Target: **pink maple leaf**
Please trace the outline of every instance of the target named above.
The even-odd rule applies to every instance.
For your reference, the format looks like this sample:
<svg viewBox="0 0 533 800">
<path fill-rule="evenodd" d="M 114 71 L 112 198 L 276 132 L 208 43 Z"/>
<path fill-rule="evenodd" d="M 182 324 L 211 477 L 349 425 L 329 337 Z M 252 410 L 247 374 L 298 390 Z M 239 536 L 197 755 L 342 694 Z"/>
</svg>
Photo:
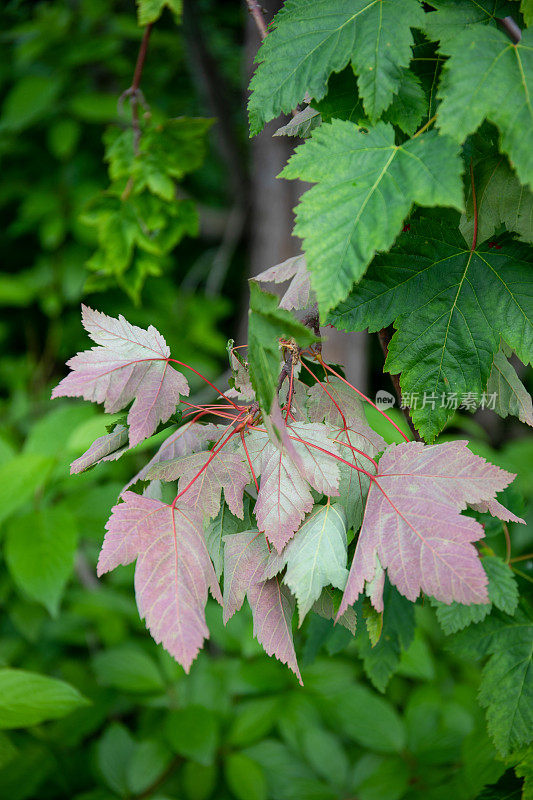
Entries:
<svg viewBox="0 0 533 800">
<path fill-rule="evenodd" d="M 182 494 L 183 502 L 190 506 L 200 509 L 211 518 L 216 516 L 220 508 L 222 489 L 231 512 L 242 520 L 243 516 L 243 488 L 252 480 L 248 464 L 241 452 L 218 452 L 203 451 L 174 460 L 160 462 L 151 467 L 147 475 L 148 479 L 171 481 L 179 477 L 178 494 Z"/>
<path fill-rule="evenodd" d="M 263 580 L 265 568 L 269 557 L 269 553 L 264 534 L 257 531 L 246 531 L 240 533 L 236 533 L 223 537 L 224 543 L 224 574 L 223 617 L 224 625 L 241 608 L 250 585 Z"/>
<path fill-rule="evenodd" d="M 306 514 L 313 508 L 313 501 L 310 485 L 318 491 L 333 496 L 339 495 L 338 447 L 328 438 L 328 429 L 320 423 L 295 423 L 286 427 L 298 456 L 299 464 L 295 465 L 283 443 L 277 448 L 263 431 L 255 430 L 249 434 L 246 441 L 255 474 L 261 474 L 261 483 L 255 508 L 255 514 L 259 529 L 264 531 L 279 553 L 292 537 Z"/>
<path fill-rule="evenodd" d="M 192 421 L 180 427 L 165 440 L 152 458 L 125 486 L 121 494 L 137 482 L 145 479 L 152 466 L 163 461 L 168 461 L 197 452 L 203 449 L 208 442 L 214 442 L 219 438 L 221 431 L 219 426 L 210 423 L 203 424 Z"/>
<path fill-rule="evenodd" d="M 155 641 L 163 646 L 188 672 L 193 661 L 209 633 L 205 618 L 205 608 L 209 589 L 218 602 L 223 603 L 212 563 L 205 544 L 202 515 L 196 510 L 178 503 L 174 508 L 159 501 L 127 491 L 123 496 L 123 501 L 113 508 L 98 563 L 99 576 L 122 564 L 128 564 L 137 559 L 135 574 L 135 586 L 138 609 Z"/>
<path fill-rule="evenodd" d="M 378 473 L 372 481 L 368 494 L 363 523 L 338 616 L 353 604 L 368 582 L 373 604 L 378 611 L 383 610 L 383 568 L 387 570 L 389 579 L 403 595 L 414 602 L 421 591 L 446 604 L 456 601 L 463 604 L 488 603 L 487 577 L 473 543 L 484 536 L 483 527 L 475 520 L 460 513 L 469 504 L 488 503 L 516 477 L 468 451 L 467 442 L 455 441 L 431 446 L 416 442 L 389 446 L 380 460 Z"/>
<path fill-rule="evenodd" d="M 189 395 L 188 384 L 184 376 L 169 365 L 170 350 L 161 334 L 152 326 L 146 330 L 130 324 L 121 316 L 113 318 L 82 305 L 82 322 L 89 335 L 98 346 L 77 354 L 67 362 L 71 371 L 52 392 L 52 398 L 64 396 L 80 396 L 85 399 L 104 404 L 105 412 L 112 413 L 120 411 L 133 401 L 128 417 L 130 448 L 152 434 L 160 422 L 165 422 L 175 410 L 180 400 L 180 395 Z"/>
<path fill-rule="evenodd" d="M 277 577 L 263 580 L 265 569 L 269 556 L 269 552 L 264 535 L 256 531 L 249 531 L 224 537 L 225 548 L 224 557 L 224 623 L 242 606 L 245 596 L 247 596 L 253 615 L 254 634 L 269 656 L 273 655 L 288 666 L 302 683 L 294 647 L 291 622 L 294 609 L 294 600 L 287 587 L 283 585 Z"/>
<path fill-rule="evenodd" d="M 253 278 L 260 283 L 283 283 L 290 279 L 290 283 L 279 303 L 279 307 L 288 310 L 303 310 L 314 302 L 309 275 L 306 265 L 305 256 L 298 255 L 268 269 Z"/>
</svg>

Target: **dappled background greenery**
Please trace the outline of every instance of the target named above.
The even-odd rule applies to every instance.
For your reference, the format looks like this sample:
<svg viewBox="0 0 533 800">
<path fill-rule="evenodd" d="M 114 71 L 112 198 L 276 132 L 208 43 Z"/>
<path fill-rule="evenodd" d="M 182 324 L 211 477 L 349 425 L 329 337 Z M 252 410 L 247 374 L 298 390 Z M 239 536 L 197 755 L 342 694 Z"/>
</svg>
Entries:
<svg viewBox="0 0 533 800">
<path fill-rule="evenodd" d="M 64 373 L 64 361 L 87 344 L 78 316 L 81 301 L 142 326 L 153 324 L 164 334 L 174 356 L 192 364 L 214 380 L 226 370 L 225 343 L 236 332 L 246 271 L 246 233 L 238 239 L 213 292 L 208 279 L 220 249 L 228 214 L 234 203 L 234 175 L 220 148 L 217 124 L 207 134 L 204 163 L 180 181 L 180 201 L 195 201 L 200 220 L 199 235 L 169 241 L 147 254 L 138 248 L 125 267 L 108 251 L 95 260 L 100 246 L 95 216 L 109 183 L 104 147 L 129 125 L 128 107 L 117 109 L 118 96 L 129 86 L 141 36 L 132 1 L 58 0 L 38 3 L 13 0 L 3 4 L 0 69 L 1 255 L 0 386 L 0 664 L 65 680 L 90 701 L 58 720 L 0 734 L 0 796 L 14 800 L 54 798 L 105 800 L 116 797 L 263 800 L 442 798 L 476 798 L 486 784 L 498 783 L 507 798 L 520 796 L 520 783 L 494 753 L 476 697 L 481 667 L 455 655 L 429 606 L 416 606 L 417 631 L 412 643 L 400 656 L 401 641 L 388 642 L 386 627 L 378 649 L 372 651 L 364 625 L 355 640 L 326 620 L 314 618 L 295 634 L 305 687 L 283 666 L 266 656 L 253 637 L 250 613 L 244 610 L 224 628 L 219 607 L 210 600 L 207 616 L 212 638 L 188 675 L 150 638 L 137 614 L 133 589 L 133 568 L 122 568 L 98 581 L 94 569 L 108 514 L 120 491 L 161 437 L 149 440 L 123 459 L 71 479 L 67 465 L 106 430 L 102 410 L 81 401 L 49 403 L 50 389 Z M 182 115 L 208 117 L 212 114 L 194 56 L 194 25 L 179 27 L 167 10 L 153 30 L 142 85 L 154 121 Z M 239 3 L 196 2 L 195 14 L 227 92 L 226 118 L 245 166 L 248 156 L 244 107 L 246 14 Z M 533 445 L 521 426 L 457 416 L 445 435 L 472 438 L 474 451 L 521 475 L 507 498 L 510 508 L 532 521 Z M 514 556 L 531 550 L 531 533 L 510 525 Z M 49 586 L 38 568 L 60 550 L 58 579 Z M 496 523 L 486 539 L 496 554 L 506 555 L 502 526 Z M 533 574 L 533 562 L 525 560 L 517 577 L 525 592 Z M 383 386 L 378 345 L 374 344 L 374 389 Z"/>
</svg>

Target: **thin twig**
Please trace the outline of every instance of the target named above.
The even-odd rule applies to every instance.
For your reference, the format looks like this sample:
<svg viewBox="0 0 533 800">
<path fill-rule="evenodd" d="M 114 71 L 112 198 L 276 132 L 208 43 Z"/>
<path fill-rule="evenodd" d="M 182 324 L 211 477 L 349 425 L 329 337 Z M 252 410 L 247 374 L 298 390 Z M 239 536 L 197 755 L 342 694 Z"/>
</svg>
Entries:
<svg viewBox="0 0 533 800">
<path fill-rule="evenodd" d="M 153 24 L 151 23 L 146 26 L 140 45 L 132 82 L 131 86 L 124 92 L 119 99 L 119 107 L 127 96 L 130 98 L 132 114 L 133 144 L 135 155 L 139 155 L 139 147 L 141 132 L 139 121 L 139 103 L 146 106 L 140 87 L 140 83 L 146 58 L 149 40 Z"/>
<path fill-rule="evenodd" d="M 502 521 L 502 526 L 504 534 L 506 546 L 506 550 L 505 563 L 509 565 L 511 558 L 511 542 L 508 527 L 506 523 Z"/>
<path fill-rule="evenodd" d="M 418 136 L 426 130 L 432 123 L 436 121 L 438 115 L 434 115 L 413 135 L 413 139 L 414 138 Z"/>
<path fill-rule="evenodd" d="M 261 9 L 257 0 L 246 0 L 249 11 L 257 27 L 262 40 L 266 38 L 268 32 L 267 27 Z"/>
</svg>

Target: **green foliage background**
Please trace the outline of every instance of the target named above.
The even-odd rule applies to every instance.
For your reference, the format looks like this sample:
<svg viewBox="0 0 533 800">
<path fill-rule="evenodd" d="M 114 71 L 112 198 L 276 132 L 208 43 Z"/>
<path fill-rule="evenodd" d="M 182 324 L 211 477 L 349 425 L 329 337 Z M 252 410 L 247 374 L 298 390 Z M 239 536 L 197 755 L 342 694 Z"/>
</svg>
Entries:
<svg viewBox="0 0 533 800">
<path fill-rule="evenodd" d="M 138 251 L 123 269 L 87 271 L 86 262 L 99 252 L 98 226 L 88 224 L 109 183 L 102 139 L 107 125 L 118 124 L 106 138 L 108 147 L 127 126 L 117 110 L 117 98 L 130 83 L 141 34 L 131 2 L 90 0 L 31 3 L 10 1 L 3 6 L 0 135 L 1 190 L 0 366 L 0 796 L 12 800 L 144 798 L 316 800 L 355 797 L 361 800 L 520 797 L 522 784 L 493 747 L 477 697 L 481 668 L 461 643 L 443 635 L 434 608 L 418 604 L 414 639 L 411 620 L 384 630 L 377 647 L 371 648 L 372 625 L 361 626 L 356 638 L 316 616 L 294 634 L 302 663 L 303 690 L 284 666 L 266 656 L 252 636 L 251 618 L 244 610 L 224 628 L 217 604 L 208 605 L 209 644 L 188 675 L 149 637 L 134 605 L 131 568 L 122 568 L 98 582 L 94 568 L 110 508 L 154 439 L 120 461 L 70 479 L 67 465 L 106 430 L 102 412 L 81 402 L 48 403 L 50 388 L 63 372 L 63 362 L 86 344 L 79 321 L 80 300 L 143 326 L 156 323 L 176 356 L 214 378 L 224 370 L 225 340 L 234 332 L 229 319 L 238 312 L 245 267 L 244 247 L 237 249 L 219 297 L 207 294 L 205 281 L 213 256 L 213 241 L 188 237 L 140 262 Z M 154 124 L 174 116 L 210 116 L 191 67 L 190 40 L 166 9 L 153 32 L 143 82 Z M 491 438 L 473 418 L 456 416 L 445 434 L 473 438 L 473 450 L 520 475 L 509 499 L 513 510 L 533 522 L 533 440 L 516 427 L 499 428 Z M 245 157 L 246 125 L 242 97 L 244 11 L 239 4 L 198 3 L 204 34 L 229 87 L 238 142 Z M 230 175 L 210 132 L 203 165 L 180 180 L 186 197 L 222 214 L 231 206 Z M 531 533 L 515 526 L 511 531 L 514 555 L 531 550 Z M 493 552 L 503 557 L 506 549 L 500 525 L 487 532 Z M 520 589 L 527 593 L 533 561 L 520 563 Z M 518 775 L 532 774 L 531 754 L 524 751 Z M 127 171 L 110 176 L 123 192 L 128 180 Z"/>
</svg>

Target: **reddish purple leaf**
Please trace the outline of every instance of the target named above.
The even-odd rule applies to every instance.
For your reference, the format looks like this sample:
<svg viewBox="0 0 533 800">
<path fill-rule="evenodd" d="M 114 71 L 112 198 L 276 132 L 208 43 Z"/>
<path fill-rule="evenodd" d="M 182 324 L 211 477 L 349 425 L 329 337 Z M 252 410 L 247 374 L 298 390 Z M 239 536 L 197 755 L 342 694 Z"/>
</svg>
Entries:
<svg viewBox="0 0 533 800">
<path fill-rule="evenodd" d="M 313 499 L 309 488 L 309 484 L 318 491 L 338 496 L 339 474 L 338 463 L 335 457 L 338 453 L 337 446 L 328 439 L 326 426 L 316 423 L 296 423 L 287 426 L 288 434 L 296 439 L 293 443 L 301 464 L 300 469 L 294 464 L 283 445 L 278 449 L 270 440 L 267 434 L 260 431 L 251 431 L 246 440 L 256 476 L 261 474 L 261 483 L 255 508 L 255 514 L 259 529 L 264 531 L 279 553 L 292 537 L 305 516 L 313 507 Z M 317 448 L 297 440 L 303 439 L 312 444 L 316 444 Z"/>
<path fill-rule="evenodd" d="M 517 516 L 501 504 L 495 499 L 493 499 L 488 501 L 479 503 L 474 503 L 470 504 L 473 509 L 482 513 L 489 513 L 493 516 L 507 522 L 513 522 L 525 524 L 525 520 Z"/>
<path fill-rule="evenodd" d="M 301 685 L 303 684 L 298 666 L 293 642 L 291 621 L 294 609 L 294 600 L 287 587 L 282 584 L 277 577 L 258 583 L 252 583 L 248 589 L 247 594 L 253 617 L 253 632 L 268 655 L 273 655 L 279 660 L 287 665 L 296 675 Z"/>
<path fill-rule="evenodd" d="M 127 491 L 123 496 L 124 501 L 113 508 L 98 564 L 98 576 L 122 564 L 127 564 L 136 559 L 135 584 L 137 603 L 141 618 L 145 618 L 148 629 L 157 643 L 162 643 L 165 648 L 187 671 L 209 633 L 205 619 L 205 607 L 209 588 L 215 598 L 221 603 L 222 599 L 213 566 L 208 554 L 204 538 L 202 516 L 199 512 L 180 503 L 174 508 L 159 501 Z"/>
<path fill-rule="evenodd" d="M 138 481 L 145 480 L 150 469 L 154 464 L 174 459 L 197 452 L 203 449 L 208 442 L 216 442 L 222 433 L 220 427 L 213 424 L 202 424 L 194 422 L 189 422 L 178 429 L 167 438 L 153 457 L 134 477 L 123 489 L 122 494 Z"/>
<path fill-rule="evenodd" d="M 257 531 L 247 531 L 240 533 L 235 533 L 224 537 L 224 611 L 223 616 L 224 624 L 241 608 L 246 594 L 251 585 L 262 581 L 264 572 L 269 556 L 269 552 L 264 534 Z"/>
<path fill-rule="evenodd" d="M 72 372 L 52 391 L 52 398 L 64 396 L 80 396 L 85 399 L 104 404 L 105 411 L 109 413 L 118 412 L 133 401 L 128 417 L 130 448 L 154 433 L 160 422 L 165 422 L 175 410 L 180 400 L 180 395 L 189 395 L 189 389 L 186 379 L 169 364 L 170 351 L 161 335 L 152 325 L 146 330 L 130 324 L 121 316 L 116 319 L 82 305 L 82 322 L 89 335 L 98 346 L 77 354 L 67 364 Z"/>
<path fill-rule="evenodd" d="M 241 608 L 246 594 L 252 610 L 254 625 L 254 634 L 269 656 L 273 655 L 295 672 L 301 684 L 301 678 L 297 663 L 293 642 L 291 622 L 294 609 L 294 600 L 289 591 L 276 577 L 269 580 L 262 580 L 270 554 L 263 534 L 255 530 L 224 536 L 224 625 Z"/>
<path fill-rule="evenodd" d="M 416 442 L 390 446 L 380 460 L 378 474 L 369 489 L 364 519 L 339 614 L 355 601 L 366 585 L 376 579 L 376 584 L 371 590 L 373 604 L 378 611 L 383 610 L 382 585 L 379 574 L 379 565 L 386 569 L 390 581 L 410 600 L 414 601 L 421 591 L 446 604 L 456 601 L 463 604 L 488 603 L 487 577 L 473 543 L 484 536 L 483 527 L 473 519 L 459 514 L 470 503 L 488 503 L 515 477 L 471 453 L 464 442 L 456 441 L 432 446 Z"/>
<path fill-rule="evenodd" d="M 200 509 L 211 518 L 216 516 L 220 508 L 222 489 L 231 512 L 242 520 L 243 516 L 243 488 L 252 480 L 248 464 L 242 452 L 227 452 L 223 450 L 214 455 L 211 451 L 203 451 L 171 461 L 164 461 L 152 466 L 147 476 L 150 479 L 169 481 L 179 478 L 178 493 L 184 492 L 181 500 L 188 505 Z"/>
<path fill-rule="evenodd" d="M 117 425 L 112 432 L 96 439 L 84 454 L 70 464 L 70 474 L 78 474 L 84 471 L 90 467 L 102 462 L 116 460 L 125 452 L 129 449 L 127 444 L 128 440 L 128 428 L 123 425 Z"/>
<path fill-rule="evenodd" d="M 262 272 L 254 278 L 260 283 L 282 283 L 290 279 L 290 283 L 279 303 L 279 307 L 288 310 L 303 310 L 315 302 L 311 289 L 309 274 L 306 267 L 306 262 L 303 254 L 291 258 Z"/>
</svg>

